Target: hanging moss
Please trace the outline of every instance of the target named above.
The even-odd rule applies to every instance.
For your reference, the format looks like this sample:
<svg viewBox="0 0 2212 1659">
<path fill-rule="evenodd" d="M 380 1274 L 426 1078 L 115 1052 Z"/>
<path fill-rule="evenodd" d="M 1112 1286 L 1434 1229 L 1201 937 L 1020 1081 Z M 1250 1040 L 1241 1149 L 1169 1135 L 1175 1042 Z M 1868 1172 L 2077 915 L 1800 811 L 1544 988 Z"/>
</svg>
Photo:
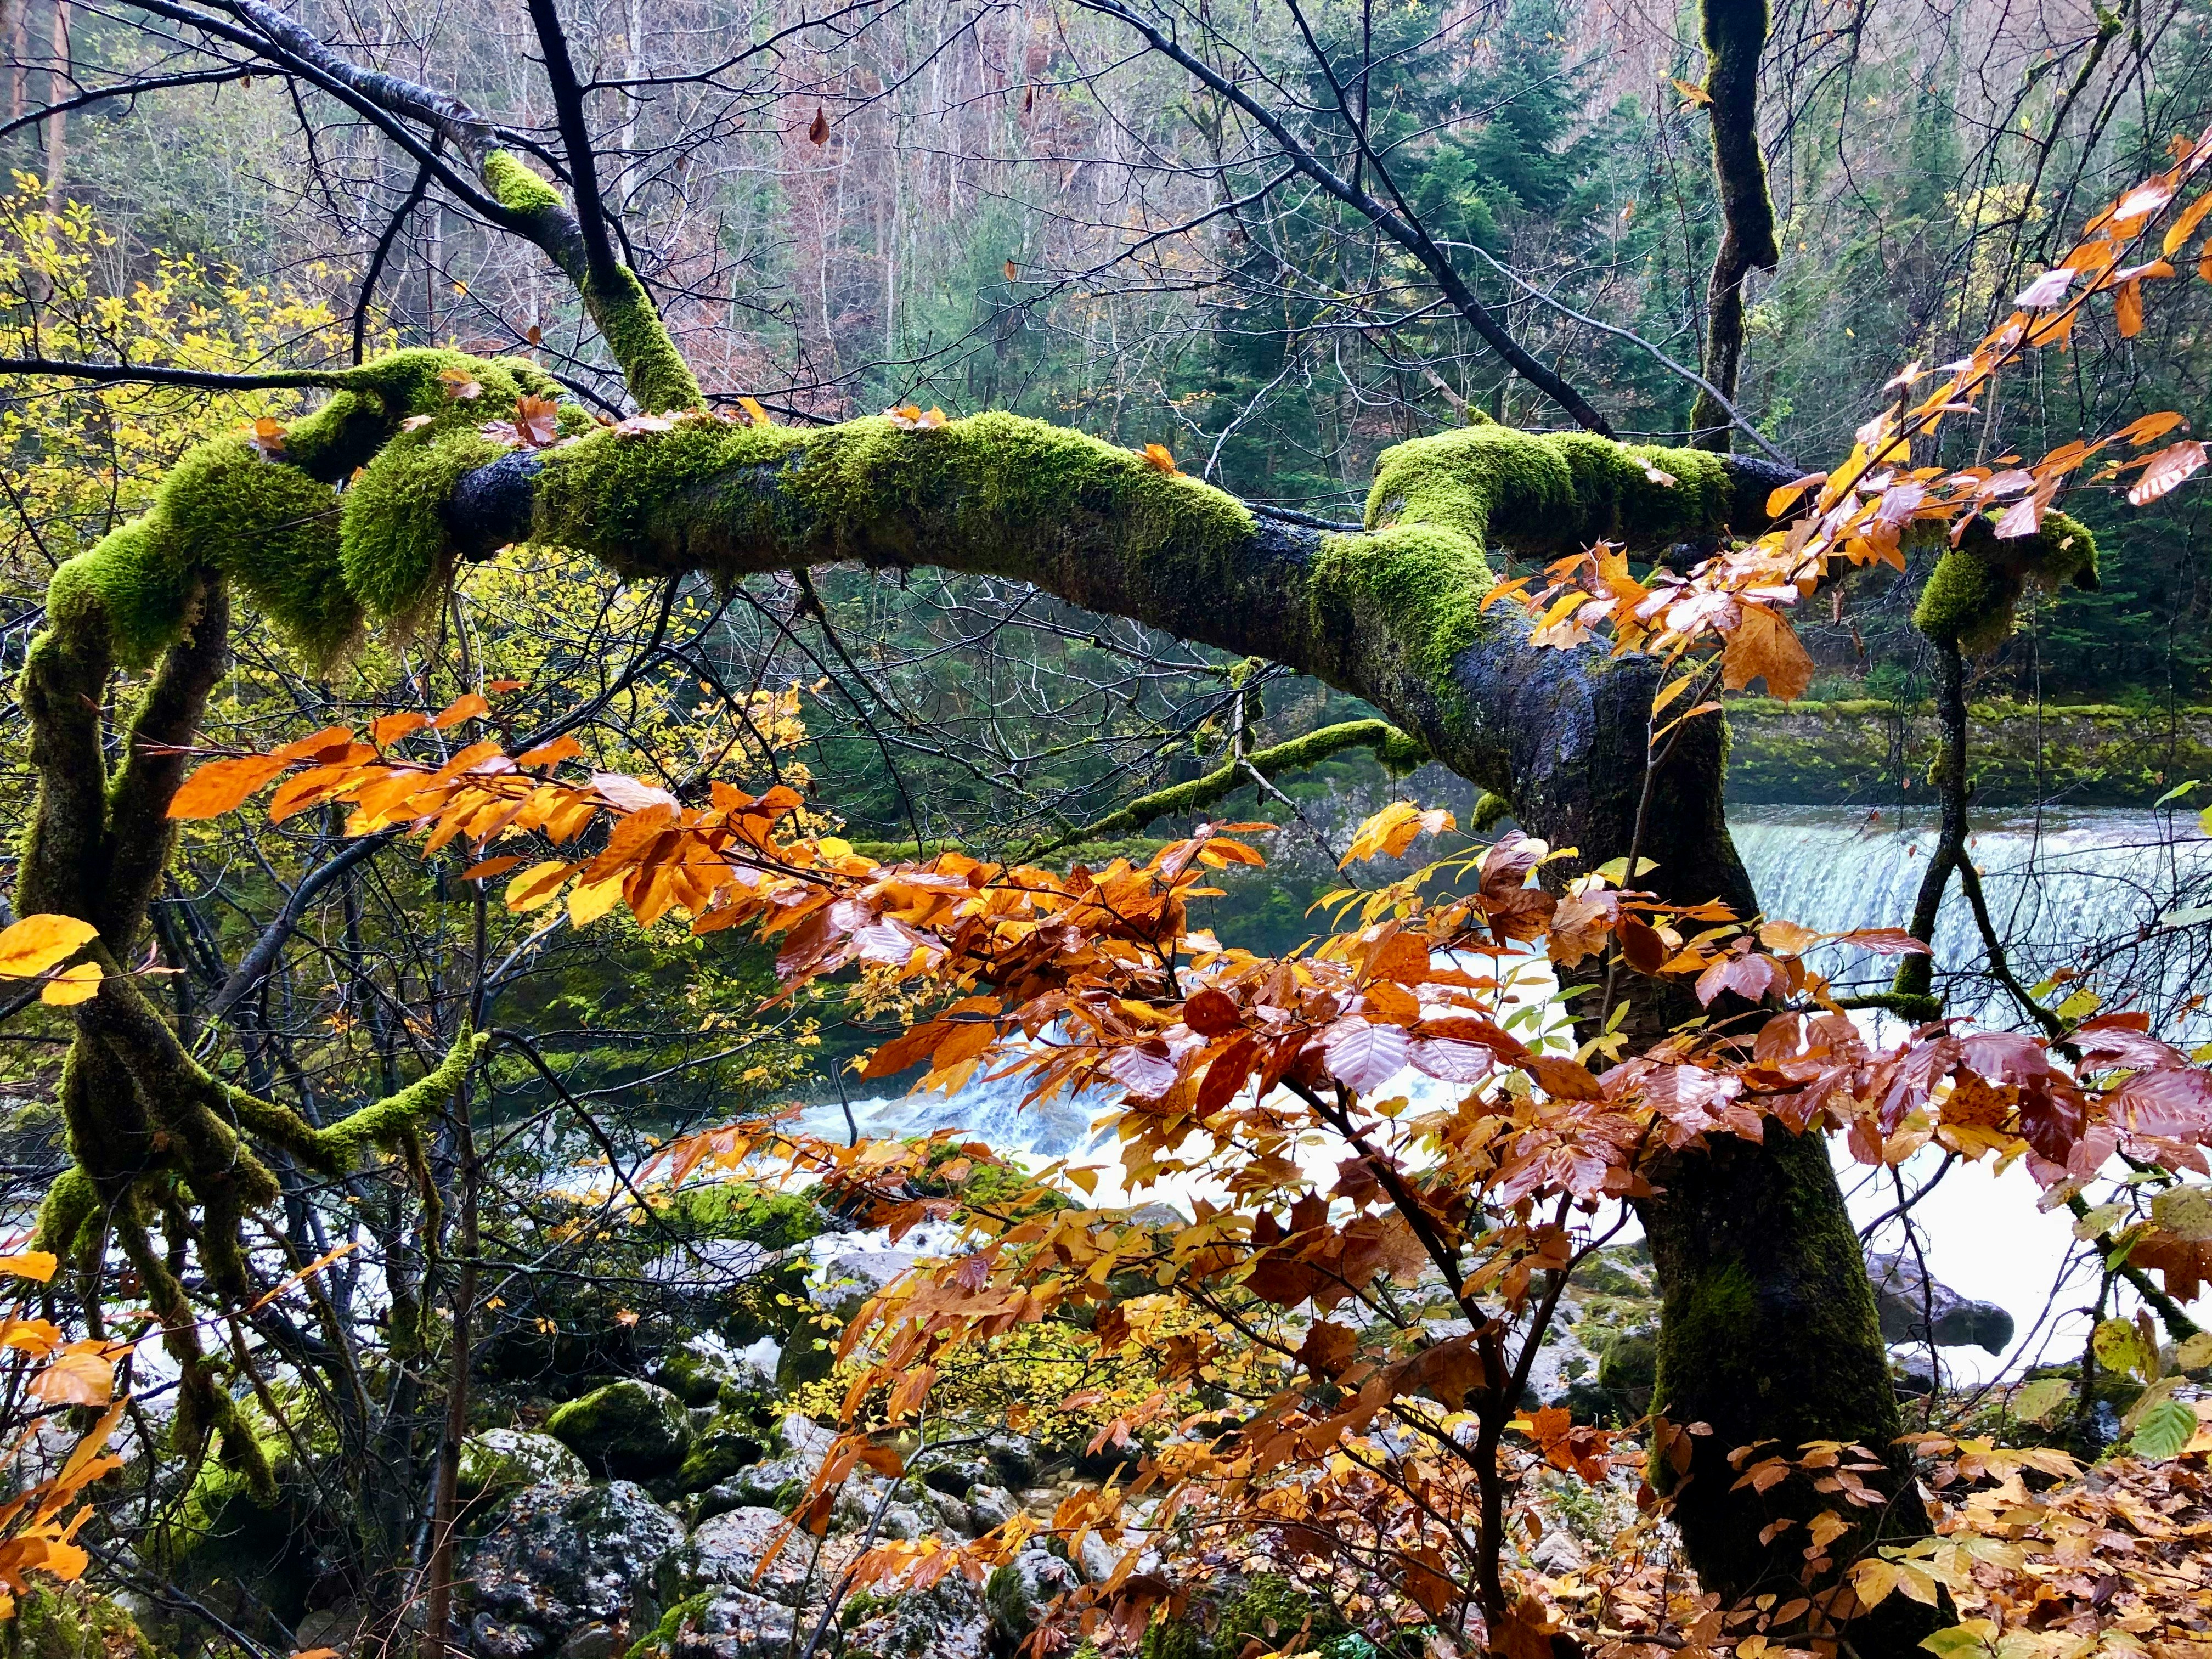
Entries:
<svg viewBox="0 0 2212 1659">
<path fill-rule="evenodd" d="M 2069 580 L 2087 591 L 2099 587 L 2098 550 L 2094 537 L 2085 526 L 2065 514 L 2046 513 L 2040 530 L 2033 536 L 1999 539 L 1984 520 L 1975 520 L 1959 545 L 1944 552 L 1923 590 L 1914 612 L 1914 625 L 1930 639 L 1955 644 L 1970 654 L 1984 654 L 2008 638 L 2015 627 L 2017 605 L 2030 586 L 2051 592 Z"/>
</svg>

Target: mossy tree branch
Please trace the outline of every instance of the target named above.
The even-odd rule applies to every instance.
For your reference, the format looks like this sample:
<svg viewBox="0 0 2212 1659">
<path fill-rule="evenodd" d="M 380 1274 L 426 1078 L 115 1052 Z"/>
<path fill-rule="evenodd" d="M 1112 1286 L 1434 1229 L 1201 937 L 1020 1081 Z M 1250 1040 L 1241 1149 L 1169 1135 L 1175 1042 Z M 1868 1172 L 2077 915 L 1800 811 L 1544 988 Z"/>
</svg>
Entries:
<svg viewBox="0 0 2212 1659">
<path fill-rule="evenodd" d="M 1384 720 L 1366 720 L 1329 726 L 1280 744 L 1235 757 L 1212 773 L 1140 796 L 1116 811 L 1083 827 L 1052 837 L 1026 850 L 1023 856 L 1031 859 L 1065 845 L 1133 834 L 1158 818 L 1195 813 L 1250 785 L 1255 776 L 1269 780 L 1289 772 L 1309 769 L 1335 755 L 1354 748 L 1370 748 L 1385 764 L 1405 769 L 1430 757 L 1422 745 Z"/>
</svg>

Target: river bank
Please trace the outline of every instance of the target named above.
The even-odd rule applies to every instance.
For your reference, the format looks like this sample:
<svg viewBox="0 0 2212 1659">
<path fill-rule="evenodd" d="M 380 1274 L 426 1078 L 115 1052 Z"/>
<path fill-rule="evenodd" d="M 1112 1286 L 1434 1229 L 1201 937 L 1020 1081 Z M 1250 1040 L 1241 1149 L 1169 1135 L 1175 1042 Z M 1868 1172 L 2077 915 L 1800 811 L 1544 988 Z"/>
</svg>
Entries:
<svg viewBox="0 0 2212 1659">
<path fill-rule="evenodd" d="M 1972 765 L 1977 802 L 1997 806 L 2061 800 L 2099 806 L 2148 805 L 2184 780 L 2212 779 L 2212 707 L 2139 708 L 2116 704 L 2043 705 L 1981 701 L 1972 705 Z M 1747 697 L 1729 700 L 1729 796 L 1731 803 L 1881 805 L 1933 802 L 1936 792 L 1928 776 L 1940 739 L 1932 706 L 1867 699 L 1821 702 Z"/>
</svg>

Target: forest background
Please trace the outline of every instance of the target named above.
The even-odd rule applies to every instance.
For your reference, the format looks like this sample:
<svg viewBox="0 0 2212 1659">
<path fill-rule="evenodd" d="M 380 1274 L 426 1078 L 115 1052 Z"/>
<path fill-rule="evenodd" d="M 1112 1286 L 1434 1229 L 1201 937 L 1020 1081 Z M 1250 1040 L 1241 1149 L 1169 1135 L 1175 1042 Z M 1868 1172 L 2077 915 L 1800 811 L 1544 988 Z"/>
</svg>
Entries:
<svg viewBox="0 0 2212 1659">
<path fill-rule="evenodd" d="M 629 2 L 567 15 L 623 245 L 713 398 L 799 425 L 894 408 L 1013 410 L 1073 425 L 1290 514 L 1354 520 L 1383 447 L 1474 420 L 1556 424 L 1362 216 L 1250 160 L 1231 114 L 1109 18 L 1048 6 L 720 7 Z M 709 775 L 787 781 L 836 812 L 844 837 L 1097 857 L 1153 826 L 1142 799 L 1254 749 L 1371 712 L 1315 682 L 1077 611 L 1018 583 L 916 568 L 624 586 L 592 562 L 515 549 L 465 568 L 452 595 L 324 673 L 248 617 L 204 737 L 245 750 L 498 684 L 507 736 L 582 732 L 597 764 L 693 791 Z M 604 412 L 620 412 L 621 382 L 571 294 L 530 250 L 453 208 L 380 137 L 242 63 L 212 66 L 160 13 L 16 0 L 0 16 L 9 54 L 0 158 L 16 170 L 0 233 L 1 355 L 251 375 L 414 343 L 529 355 Z M 1811 471 L 1845 449 L 1899 365 L 1957 356 L 2103 205 L 2212 114 L 2212 15 L 2187 5 L 2101 9 L 1784 5 L 1762 63 L 1761 135 L 1778 210 L 1779 264 L 1753 282 L 1737 400 L 1762 447 Z M 335 811 L 268 826 L 258 811 L 193 828 L 153 921 L 173 1014 L 185 1038 L 264 1089 L 335 1110 L 435 1063 L 469 986 L 557 1065 L 499 1082 L 500 1171 L 520 1229 L 560 1226 L 543 1186 L 577 1148 L 532 1130 L 567 1098 L 618 1097 L 626 1135 L 662 1134 L 835 1083 L 825 1063 L 899 1029 L 895 993 L 834 1020 L 805 1000 L 756 1018 L 766 955 L 734 943 L 495 913 L 483 940 L 458 847 L 424 860 L 343 852 Z M 1413 5 L 1330 15 L 1332 51 L 1372 55 L 1358 94 L 1426 225 L 1515 337 L 1595 401 L 1623 438 L 1684 439 L 1701 356 L 1718 221 L 1695 13 L 1522 1 L 1509 7 Z M 2068 497 L 2105 547 L 2099 588 L 2032 597 L 2015 636 L 1972 665 L 1972 696 L 1991 711 L 2080 709 L 2148 733 L 2166 756 L 2074 801 L 2148 800 L 2189 780 L 2212 684 L 2201 489 L 2130 510 L 2094 485 Z M 313 403 L 293 390 L 76 386 L 8 378 L 0 637 L 11 672 L 41 622 L 47 575 L 146 506 L 164 471 L 196 441 Z M 2138 333 L 2087 329 L 2073 350 L 2039 355 L 1988 400 L 1978 459 L 2035 453 L 2149 410 L 2203 408 L 2206 288 L 2161 290 Z M 1217 919 L 1255 949 L 1293 945 L 1361 807 L 1391 792 L 1475 804 L 1440 769 L 1407 780 L 1358 750 L 1212 810 L 1287 820 L 1267 875 L 1231 879 Z M 317 33 L 528 131 L 549 123 L 521 16 L 398 6 L 302 13 Z M 1933 555 L 1844 581 L 1800 627 L 1819 666 L 1810 700 L 1892 720 L 1930 695 L 1929 647 L 1909 620 Z M 1310 113 L 1326 82 L 1286 12 L 1235 6 L 1189 15 Z M 64 1041 L 21 1004 L 8 1040 L 10 1091 L 50 1090 Z M 485 1312 L 487 1345 L 528 1347 L 568 1292 L 536 1283 Z M 1886 811 L 1934 795 L 1909 744 L 1852 800 Z M 61 1166 L 50 1127 L 27 1113 L 7 1180 L 34 1196 Z M 1819 755 L 1804 745 L 1765 763 L 1763 793 L 1790 799 Z M 24 726 L 10 710 L 5 813 L 29 814 Z M 405 1254 L 405 1212 L 364 1206 L 378 1261 Z M 333 1243 L 319 1209 L 287 1212 L 302 1258 Z"/>
</svg>

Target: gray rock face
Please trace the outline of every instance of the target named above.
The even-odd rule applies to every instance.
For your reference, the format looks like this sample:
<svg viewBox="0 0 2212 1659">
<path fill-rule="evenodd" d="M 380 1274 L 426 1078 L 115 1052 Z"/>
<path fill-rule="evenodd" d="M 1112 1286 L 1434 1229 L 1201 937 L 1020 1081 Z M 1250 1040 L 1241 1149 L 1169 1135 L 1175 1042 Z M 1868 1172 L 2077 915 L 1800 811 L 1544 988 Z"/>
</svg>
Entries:
<svg viewBox="0 0 2212 1659">
<path fill-rule="evenodd" d="M 1868 1255 L 1868 1270 L 1875 1289 L 1882 1337 L 1890 1344 L 1926 1343 L 1931 1328 L 1938 1346 L 1979 1346 L 1993 1354 L 2003 1354 L 2014 1337 L 2014 1317 L 2000 1306 L 1965 1297 L 1940 1282 L 1925 1279 L 1917 1260 L 1910 1252 Z"/>
<path fill-rule="evenodd" d="M 688 1589 L 720 1587 L 738 1589 L 787 1605 L 797 1605 L 803 1597 L 809 1577 L 814 1540 L 802 1529 L 791 1529 L 787 1516 L 771 1508 L 742 1507 L 714 1516 L 695 1528 L 684 1554 L 684 1572 Z M 781 1534 L 782 1540 L 771 1559 L 770 1551 Z"/>
<path fill-rule="evenodd" d="M 963 1574 L 951 1572 L 926 1591 L 899 1594 L 887 1607 L 846 1632 L 843 1659 L 985 1659 L 990 1643 L 990 1623 L 981 1595 Z"/>
<path fill-rule="evenodd" d="M 666 1389 L 636 1379 L 622 1379 L 558 1407 L 547 1419 L 545 1430 L 599 1473 L 622 1479 L 642 1479 L 671 1473 L 682 1463 L 695 1433 L 689 1412 L 679 1399 Z"/>
<path fill-rule="evenodd" d="M 459 1489 L 466 1496 L 552 1483 L 580 1484 L 589 1480 L 589 1471 L 574 1452 L 550 1435 L 514 1429 L 491 1429 L 470 1437 L 463 1443 L 459 1474 Z"/>
<path fill-rule="evenodd" d="M 486 1659 L 543 1659 L 588 1624 L 608 1626 L 611 1636 L 642 1634 L 675 1599 L 677 1555 L 684 1540 L 681 1522 L 628 1480 L 599 1486 L 550 1482 L 523 1490 L 477 1547 L 460 1587 L 470 1614 L 470 1644 Z"/>
<path fill-rule="evenodd" d="M 665 1649 L 665 1659 L 787 1659 L 794 1640 L 794 1614 L 790 1607 L 744 1590 L 726 1589 L 714 1591 L 701 1604 L 685 1609 Z"/>
</svg>

